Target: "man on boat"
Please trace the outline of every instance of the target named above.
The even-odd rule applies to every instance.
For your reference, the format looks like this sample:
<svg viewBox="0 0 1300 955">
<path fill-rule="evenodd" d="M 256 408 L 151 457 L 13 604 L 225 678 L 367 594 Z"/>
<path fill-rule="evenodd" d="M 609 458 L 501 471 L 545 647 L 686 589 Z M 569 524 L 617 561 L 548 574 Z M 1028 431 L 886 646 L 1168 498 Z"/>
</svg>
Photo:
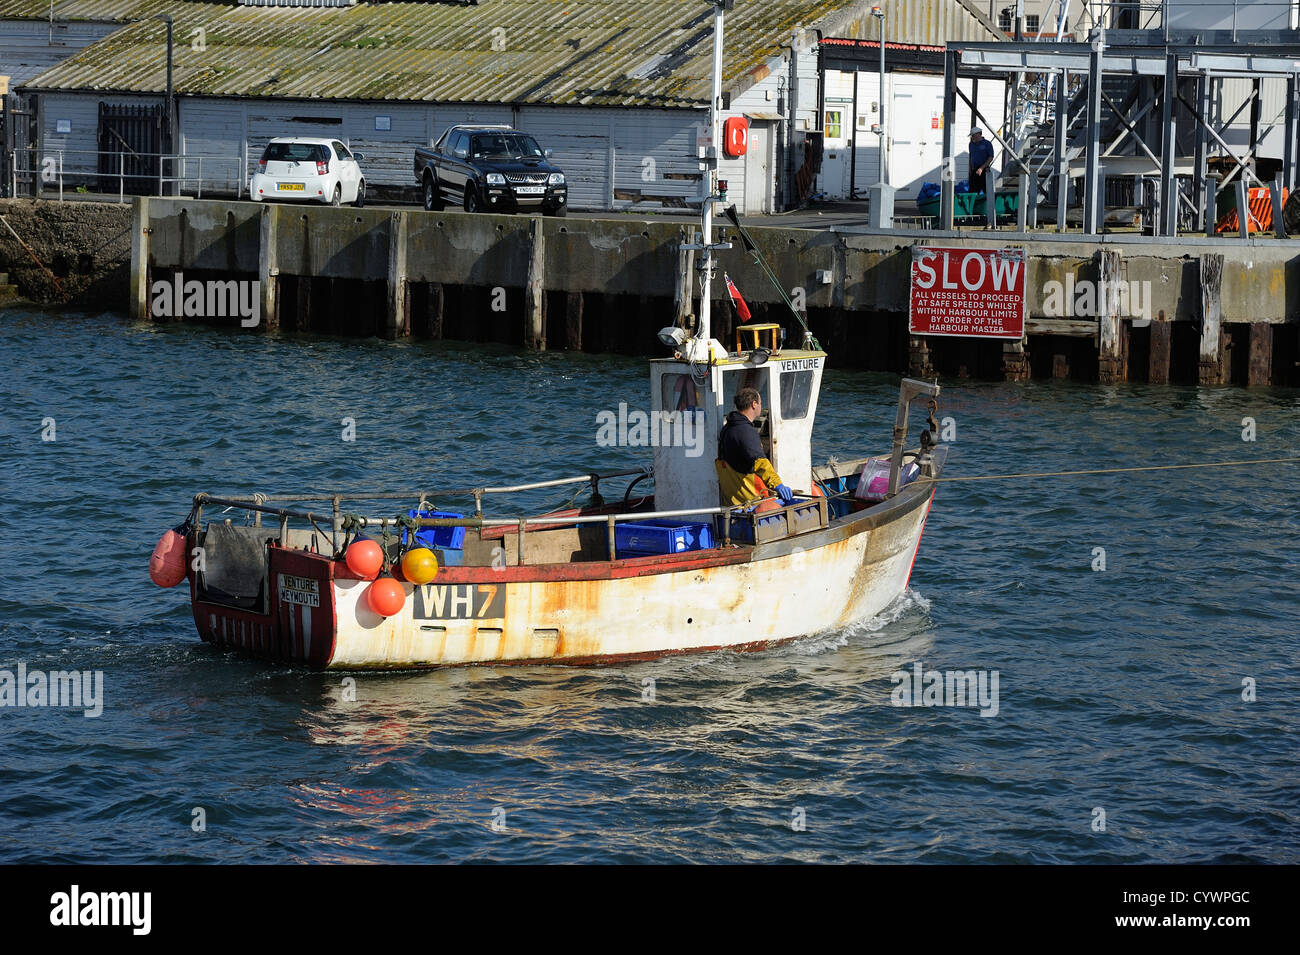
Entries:
<svg viewBox="0 0 1300 955">
<path fill-rule="evenodd" d="M 733 398 L 736 410 L 729 413 L 719 435 L 717 469 L 722 502 L 726 504 L 739 505 L 762 500 L 770 496 L 772 490 L 784 505 L 793 501 L 793 491 L 782 482 L 770 460 L 765 456 L 759 434 L 754 424 L 762 412 L 761 397 L 758 391 L 751 387 L 741 387 Z"/>
</svg>

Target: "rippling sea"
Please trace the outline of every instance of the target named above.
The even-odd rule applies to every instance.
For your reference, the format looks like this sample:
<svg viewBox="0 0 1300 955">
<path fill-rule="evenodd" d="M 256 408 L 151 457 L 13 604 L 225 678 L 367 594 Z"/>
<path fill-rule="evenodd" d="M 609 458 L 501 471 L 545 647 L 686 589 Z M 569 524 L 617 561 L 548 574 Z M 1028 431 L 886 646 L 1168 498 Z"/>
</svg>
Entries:
<svg viewBox="0 0 1300 955">
<path fill-rule="evenodd" d="M 0 670 L 102 670 L 103 715 L 63 709 L 0 708 L 0 862 L 586 861 L 1147 862 L 1300 862 L 1300 468 L 1294 465 L 949 483 L 938 491 L 908 593 L 880 617 L 761 654 L 718 653 L 611 667 L 476 668 L 356 677 L 356 703 L 343 701 L 340 676 L 265 666 L 213 651 L 197 639 L 183 590 L 156 589 L 146 571 L 156 537 L 185 516 L 192 493 L 518 481 L 642 463 L 642 453 L 594 446 L 596 411 L 647 402 L 647 369 L 641 360 L 436 343 L 243 335 L 209 329 L 134 325 L 115 315 L 0 311 Z M 946 382 L 940 416 L 954 433 L 947 474 L 965 476 L 1300 455 L 1300 392 L 1284 390 Z M 815 458 L 883 451 L 890 440 L 896 378 L 830 370 L 821 400 Z M 926 669 L 998 671 L 999 709 L 891 706 L 892 673 L 918 663 Z M 356 441 L 342 442 L 343 418 L 355 419 Z M 1254 419 L 1255 441 L 1243 441 L 1243 418 Z"/>
</svg>

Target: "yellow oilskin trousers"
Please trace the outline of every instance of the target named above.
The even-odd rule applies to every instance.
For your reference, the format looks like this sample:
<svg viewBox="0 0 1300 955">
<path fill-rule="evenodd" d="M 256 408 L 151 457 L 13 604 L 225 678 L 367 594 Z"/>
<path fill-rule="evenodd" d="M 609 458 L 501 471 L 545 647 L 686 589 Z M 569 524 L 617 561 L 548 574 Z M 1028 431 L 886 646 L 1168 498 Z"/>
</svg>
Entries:
<svg viewBox="0 0 1300 955">
<path fill-rule="evenodd" d="M 742 475 L 720 458 L 715 460 L 715 467 L 718 475 L 721 505 L 743 505 L 761 500 L 772 495 L 775 488 L 782 482 L 769 459 L 764 457 L 755 460 L 753 473 Z M 760 492 L 756 477 L 765 485 L 765 492 Z"/>
</svg>

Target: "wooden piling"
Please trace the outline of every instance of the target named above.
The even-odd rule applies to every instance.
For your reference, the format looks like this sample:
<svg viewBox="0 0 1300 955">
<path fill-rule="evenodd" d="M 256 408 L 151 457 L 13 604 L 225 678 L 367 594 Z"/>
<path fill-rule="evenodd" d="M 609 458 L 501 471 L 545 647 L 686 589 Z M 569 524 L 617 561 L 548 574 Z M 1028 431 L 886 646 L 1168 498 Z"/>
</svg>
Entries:
<svg viewBox="0 0 1300 955">
<path fill-rule="evenodd" d="M 1247 386 L 1266 386 L 1272 384 L 1273 344 L 1273 325 L 1265 322 L 1257 322 L 1250 325 Z"/>
<path fill-rule="evenodd" d="M 932 363 L 928 340 L 925 336 L 909 336 L 909 375 L 918 378 L 931 378 L 936 375 Z"/>
<path fill-rule="evenodd" d="M 150 239 L 151 233 L 148 197 L 138 197 L 133 200 L 133 220 L 131 262 L 130 315 L 134 320 L 147 320 L 151 318 L 150 295 Z"/>
<path fill-rule="evenodd" d="M 278 294 L 279 278 L 277 241 L 278 235 L 278 206 L 268 203 L 261 207 L 259 251 L 260 326 L 262 330 L 275 330 L 279 324 L 279 298 Z"/>
<path fill-rule="evenodd" d="M 1002 350 L 1002 372 L 1004 381 L 1025 381 L 1031 378 L 1031 367 L 1024 337 L 1020 341 L 1010 342 L 1004 342 Z"/>
<path fill-rule="evenodd" d="M 1052 375 L 1053 379 L 1069 379 L 1071 374 L 1068 354 L 1058 353 L 1053 355 Z"/>
<path fill-rule="evenodd" d="M 427 287 L 426 310 L 426 335 L 432 339 L 442 339 L 444 334 L 445 289 L 441 283 L 429 283 Z"/>
<path fill-rule="evenodd" d="M 1127 374 L 1124 343 L 1124 331 L 1120 313 L 1120 291 L 1122 259 L 1120 251 L 1103 249 L 1097 252 L 1099 324 L 1098 351 L 1098 375 L 1100 383 L 1107 384 L 1125 380 Z"/>
<path fill-rule="evenodd" d="M 584 300 L 583 293 L 579 291 L 571 291 L 566 294 L 565 325 L 565 349 L 573 351 L 583 351 L 583 318 Z"/>
<path fill-rule="evenodd" d="M 1199 271 L 1201 291 L 1201 332 L 1198 380 L 1201 385 L 1223 383 L 1223 350 L 1221 318 L 1221 289 L 1224 255 L 1215 253 L 1203 253 L 1199 260 Z"/>
<path fill-rule="evenodd" d="M 390 340 L 406 337 L 410 335 L 410 316 L 409 287 L 407 267 L 407 215 L 403 212 L 393 212 L 389 218 L 388 229 L 389 249 L 387 283 L 387 299 L 386 320 L 382 336 Z"/>
<path fill-rule="evenodd" d="M 535 216 L 531 219 L 529 230 L 530 254 L 525 293 L 525 343 L 528 348 L 536 350 L 546 350 L 545 315 L 546 296 L 545 289 L 545 241 L 542 217 Z"/>
<path fill-rule="evenodd" d="M 1149 325 L 1150 335 L 1148 371 L 1147 381 L 1152 384 L 1168 384 L 1170 380 L 1170 368 L 1172 337 L 1172 322 L 1164 320 L 1163 313 Z"/>
<path fill-rule="evenodd" d="M 311 330 L 312 298 L 312 288 L 313 280 L 311 276 L 297 276 L 296 300 L 294 330 L 303 332 Z"/>
</svg>

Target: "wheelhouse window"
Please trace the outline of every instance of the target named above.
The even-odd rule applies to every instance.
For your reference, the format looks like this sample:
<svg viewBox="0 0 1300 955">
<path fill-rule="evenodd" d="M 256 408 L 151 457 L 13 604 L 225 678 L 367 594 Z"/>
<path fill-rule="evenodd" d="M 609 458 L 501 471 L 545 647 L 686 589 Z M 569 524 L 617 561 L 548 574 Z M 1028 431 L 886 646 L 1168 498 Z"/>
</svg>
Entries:
<svg viewBox="0 0 1300 955">
<path fill-rule="evenodd" d="M 825 138 L 830 139 L 836 139 L 843 138 L 843 111 L 836 109 L 833 110 L 827 109 L 824 114 L 824 118 L 823 129 Z"/>
<path fill-rule="evenodd" d="M 684 411 L 693 411 L 701 406 L 700 396 L 698 387 L 690 374 L 669 375 L 662 377 L 662 409 L 667 412 Z"/>
<path fill-rule="evenodd" d="M 804 418 L 808 414 L 812 392 L 814 372 L 809 370 L 783 373 L 780 382 L 780 399 L 781 417 L 785 420 L 794 420 Z"/>
</svg>

